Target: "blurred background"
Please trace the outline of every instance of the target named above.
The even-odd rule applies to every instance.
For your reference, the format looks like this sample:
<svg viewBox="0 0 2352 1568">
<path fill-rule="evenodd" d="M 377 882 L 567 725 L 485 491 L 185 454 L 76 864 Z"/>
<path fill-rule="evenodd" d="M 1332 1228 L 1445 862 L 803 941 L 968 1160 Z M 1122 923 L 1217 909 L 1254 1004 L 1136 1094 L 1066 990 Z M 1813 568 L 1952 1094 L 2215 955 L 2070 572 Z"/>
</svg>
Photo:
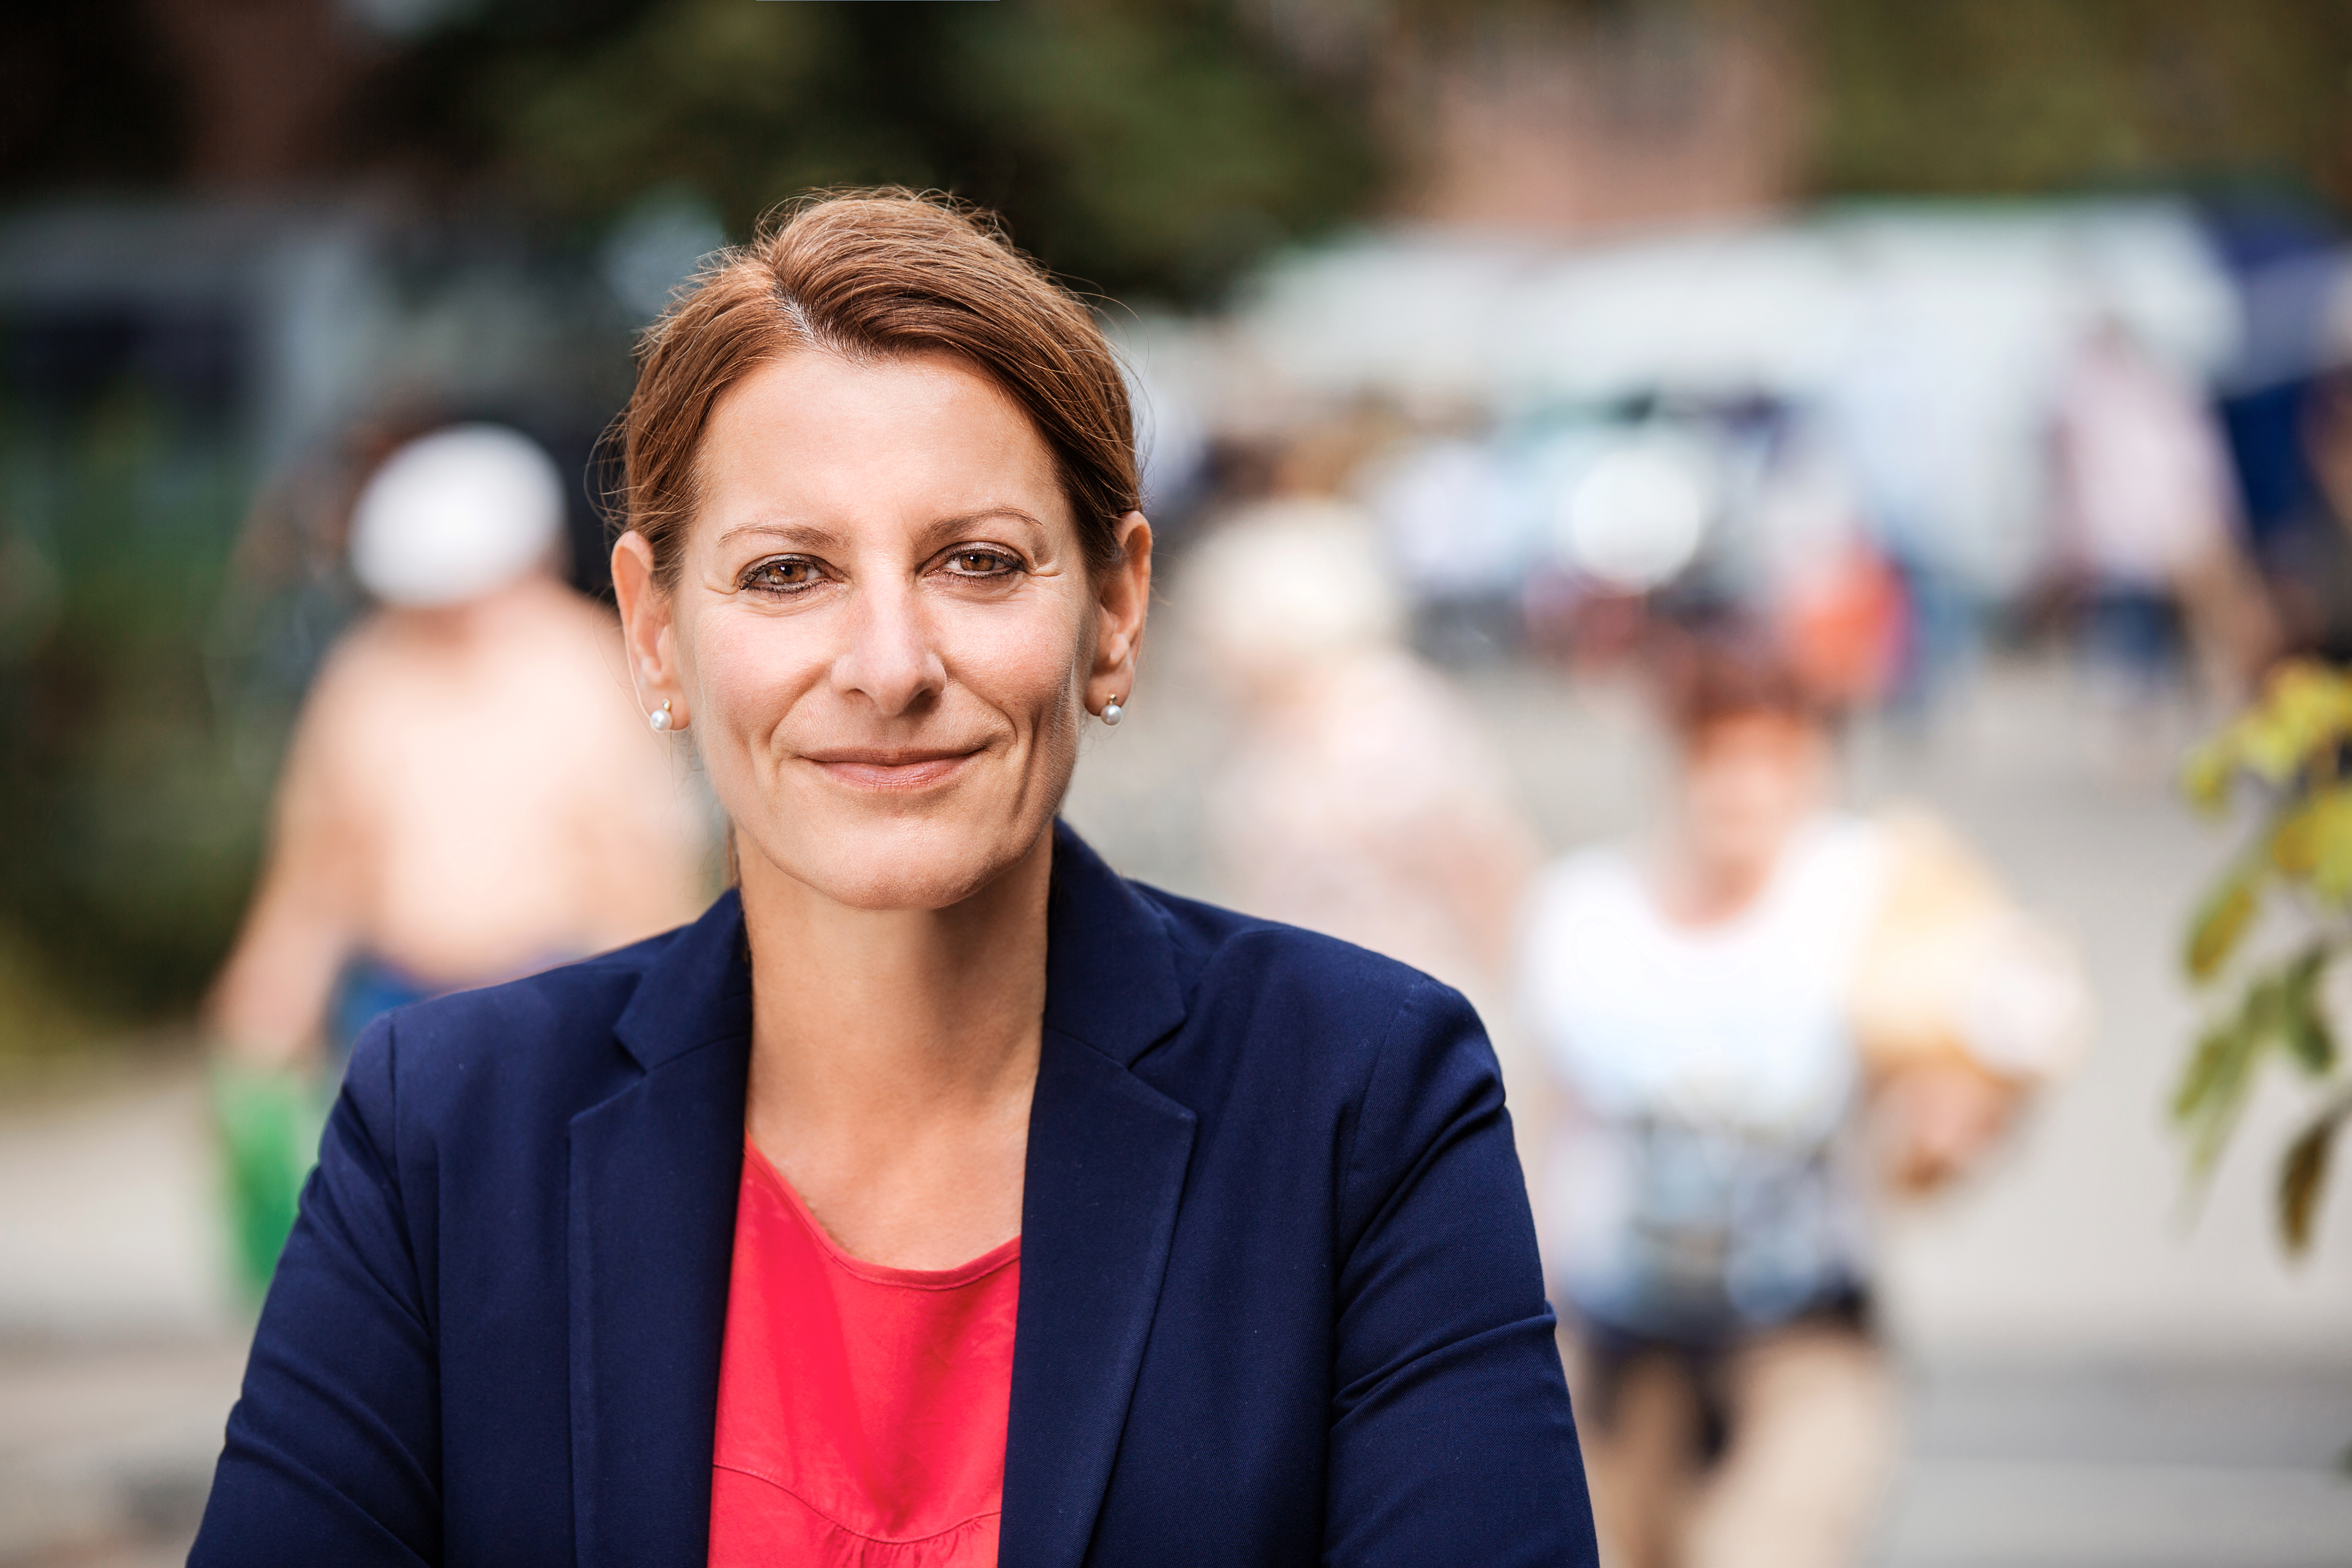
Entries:
<svg viewBox="0 0 2352 1568">
<path fill-rule="evenodd" d="M 1868 1310 L 1902 1409 L 1853 1561 L 1911 1565 L 2352 1563 L 2352 1216 L 2339 1190 L 2295 1253 L 2273 1217 L 2280 1154 L 2336 1083 L 2245 1063 L 2231 1136 L 2200 1189 L 2170 1106 L 2200 1021 L 2236 1004 L 2183 973 L 2183 933 L 2247 829 L 2193 814 L 2175 783 L 2183 751 L 2254 699 L 2284 659 L 2352 658 L 2352 16 L 2334 0 L 1050 0 L 884 5 L 682 0 L 90 0 L 0 27 L 0 1564 L 176 1562 L 193 1531 L 248 1334 L 205 1085 L 205 1003 L 257 886 L 289 737 L 331 647 L 373 614 L 348 552 L 354 498 L 388 452 L 438 425 L 488 420 L 530 436 L 564 479 L 562 573 L 606 600 L 598 438 L 629 391 L 632 338 L 701 258 L 809 186 L 883 182 L 949 190 L 1002 211 L 1019 244 L 1097 296 L 1139 392 L 1163 597 L 1128 722 L 1090 741 L 1067 815 L 1129 875 L 1357 936 L 1463 984 L 1495 1022 L 1535 1186 L 1592 1106 L 1525 995 L 1552 960 L 1515 913 L 1537 868 L 1598 845 L 1689 837 L 1696 731 L 1670 717 L 1694 648 L 1737 634 L 1790 672 L 1829 740 L 1830 792 L 1862 814 L 1925 810 L 2084 986 L 2093 1022 L 2033 1062 L 1976 1061 L 2002 1092 L 1997 1131 L 1923 1196 L 1869 1187 Z M 2252 939 L 2298 941 L 2291 910 Z"/>
</svg>

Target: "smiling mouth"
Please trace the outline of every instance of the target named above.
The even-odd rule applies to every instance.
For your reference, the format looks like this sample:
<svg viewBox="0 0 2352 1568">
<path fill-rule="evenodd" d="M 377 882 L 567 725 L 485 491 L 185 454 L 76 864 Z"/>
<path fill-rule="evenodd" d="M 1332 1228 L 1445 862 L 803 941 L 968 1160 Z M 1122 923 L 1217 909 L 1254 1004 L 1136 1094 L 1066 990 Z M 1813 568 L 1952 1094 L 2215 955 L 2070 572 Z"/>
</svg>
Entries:
<svg viewBox="0 0 2352 1568">
<path fill-rule="evenodd" d="M 905 751 L 848 749 L 804 754 L 805 759 L 838 783 L 862 790 L 901 792 L 919 790 L 948 779 L 978 755 L 979 752 Z"/>
</svg>

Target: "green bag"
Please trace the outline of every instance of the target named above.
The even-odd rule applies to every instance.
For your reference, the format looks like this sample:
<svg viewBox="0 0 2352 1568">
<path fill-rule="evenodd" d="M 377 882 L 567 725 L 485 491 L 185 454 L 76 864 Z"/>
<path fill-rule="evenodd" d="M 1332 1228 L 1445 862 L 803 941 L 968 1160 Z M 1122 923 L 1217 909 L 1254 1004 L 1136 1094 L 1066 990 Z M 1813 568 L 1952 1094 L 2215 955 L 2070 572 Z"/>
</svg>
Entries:
<svg viewBox="0 0 2352 1568">
<path fill-rule="evenodd" d="M 213 1109 L 222 1144 L 234 1260 L 242 1284 L 254 1301 L 263 1297 L 296 1217 L 301 1188 L 316 1159 L 328 1106 L 318 1075 L 303 1068 L 260 1068 L 216 1059 L 210 1075 Z"/>
</svg>

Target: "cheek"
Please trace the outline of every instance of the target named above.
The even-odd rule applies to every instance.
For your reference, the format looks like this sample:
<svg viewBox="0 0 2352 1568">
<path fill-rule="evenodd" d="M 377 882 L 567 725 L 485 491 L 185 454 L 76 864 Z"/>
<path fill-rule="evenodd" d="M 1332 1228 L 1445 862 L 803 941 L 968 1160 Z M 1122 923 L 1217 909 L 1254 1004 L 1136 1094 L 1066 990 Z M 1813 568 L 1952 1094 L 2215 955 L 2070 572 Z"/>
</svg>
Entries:
<svg viewBox="0 0 2352 1568">
<path fill-rule="evenodd" d="M 1044 732 L 1074 729 L 1083 690 L 1085 655 L 1082 617 L 1065 599 L 1040 597 L 1025 615 L 961 615 L 941 628 L 952 678 L 1003 714 L 1018 728 Z"/>
<path fill-rule="evenodd" d="M 686 643 L 688 675 L 698 698 L 698 719 L 706 715 L 715 725 L 733 726 L 773 717 L 824 672 L 828 650 L 805 628 L 774 617 L 720 613 L 702 617 L 693 625 Z"/>
</svg>

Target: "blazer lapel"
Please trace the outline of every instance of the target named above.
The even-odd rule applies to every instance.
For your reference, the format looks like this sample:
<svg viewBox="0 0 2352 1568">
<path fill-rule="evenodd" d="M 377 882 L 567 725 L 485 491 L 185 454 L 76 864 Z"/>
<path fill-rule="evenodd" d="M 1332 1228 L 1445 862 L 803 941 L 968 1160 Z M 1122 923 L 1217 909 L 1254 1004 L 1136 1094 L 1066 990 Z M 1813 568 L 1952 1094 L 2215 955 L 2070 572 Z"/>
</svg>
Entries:
<svg viewBox="0 0 2352 1568">
<path fill-rule="evenodd" d="M 655 1568 L 707 1563 L 711 1456 L 743 1135 L 751 1011 L 740 906 L 730 892 L 653 963 L 614 1032 L 645 1075 L 572 1121 L 569 1231 L 574 1502 L 579 1562 L 602 1568 Z M 1194 1133 L 1195 1115 L 1128 1070 L 1185 1015 L 1173 948 L 1160 914 L 1058 824 L 1048 952 L 1048 999 L 1026 1161 L 1022 1262 L 1000 1552 L 1006 1568 L 1073 1568 L 1082 1560 L 1104 1496 L 1164 1274 Z"/>
<path fill-rule="evenodd" d="M 572 1120 L 569 1199 L 569 1262 L 573 1485 L 578 1562 L 618 1568 L 707 1563 L 713 1432 L 740 1171 L 750 1035 L 749 982 L 739 904 L 731 892 L 671 944 L 649 969 L 614 1032 L 645 1073 L 624 1090 Z"/>
<path fill-rule="evenodd" d="M 1045 1029 L 1028 1131 L 1019 1305 L 999 1549 L 1006 1568 L 1073 1568 L 1082 1561 L 1102 1502 L 1161 1286 L 1194 1134 L 1195 1115 L 1128 1070 L 1134 1058 L 1181 1022 L 1183 1008 L 1169 939 L 1157 914 L 1065 828 L 1057 830 Z"/>
</svg>

